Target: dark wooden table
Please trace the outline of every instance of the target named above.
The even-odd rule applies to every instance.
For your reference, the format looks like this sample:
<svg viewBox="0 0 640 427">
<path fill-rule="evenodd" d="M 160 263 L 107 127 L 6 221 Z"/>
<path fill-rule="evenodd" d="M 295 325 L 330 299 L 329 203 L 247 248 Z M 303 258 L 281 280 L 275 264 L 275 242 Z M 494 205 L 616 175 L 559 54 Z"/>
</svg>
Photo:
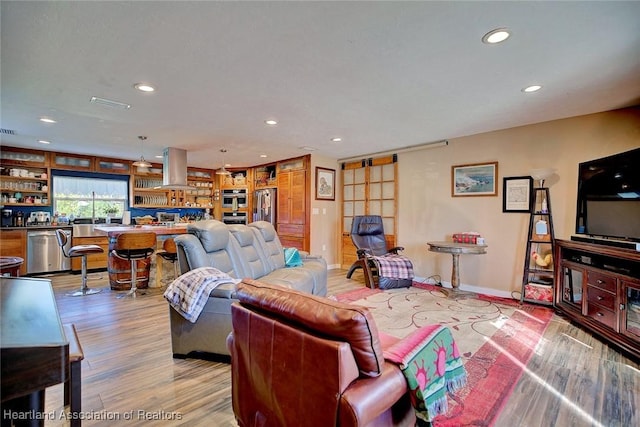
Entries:
<svg viewBox="0 0 640 427">
<path fill-rule="evenodd" d="M 20 275 L 19 273 L 20 267 L 24 262 L 23 258 L 12 256 L 0 256 L 0 276 L 8 275 L 16 277 Z"/>
<path fill-rule="evenodd" d="M 69 374 L 69 345 L 62 326 L 50 280 L 45 279 L 0 277 L 0 337 L 2 426 L 11 425 L 11 417 L 16 425 L 42 426 L 44 422 L 44 398 L 45 388 L 67 381 Z M 27 414 L 27 420 L 16 419 L 21 414 Z"/>
</svg>

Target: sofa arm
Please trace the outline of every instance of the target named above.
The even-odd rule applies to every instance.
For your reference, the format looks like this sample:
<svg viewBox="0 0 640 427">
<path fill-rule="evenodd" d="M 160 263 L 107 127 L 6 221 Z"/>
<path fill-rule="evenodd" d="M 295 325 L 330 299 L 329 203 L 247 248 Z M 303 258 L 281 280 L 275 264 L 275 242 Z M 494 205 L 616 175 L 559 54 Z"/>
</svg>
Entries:
<svg viewBox="0 0 640 427">
<path fill-rule="evenodd" d="M 201 242 L 195 235 L 189 234 L 181 234 L 183 235 L 176 236 L 174 240 L 176 244 L 181 274 L 200 267 L 209 267 L 210 263 L 208 262 L 207 255 Z"/>
<path fill-rule="evenodd" d="M 231 355 L 233 351 L 234 347 L 234 341 L 233 332 L 230 332 L 227 337 L 226 340 L 226 346 L 229 353 Z"/>
<path fill-rule="evenodd" d="M 403 399 L 408 399 L 405 403 L 409 405 L 407 383 L 404 376 L 398 367 L 390 362 L 384 362 L 382 373 L 379 377 L 367 378 L 362 377 L 352 383 L 346 391 L 341 396 L 338 425 L 354 426 L 359 425 L 367 425 L 373 420 Z"/>
</svg>

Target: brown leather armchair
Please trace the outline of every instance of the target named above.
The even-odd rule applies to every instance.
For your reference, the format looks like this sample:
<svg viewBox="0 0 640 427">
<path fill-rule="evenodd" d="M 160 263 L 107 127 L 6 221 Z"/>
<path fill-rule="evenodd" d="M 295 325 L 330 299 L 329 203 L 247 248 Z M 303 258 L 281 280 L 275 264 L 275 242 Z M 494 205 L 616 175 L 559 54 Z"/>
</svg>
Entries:
<svg viewBox="0 0 640 427">
<path fill-rule="evenodd" d="M 278 286 L 246 279 L 238 285 L 236 295 L 239 301 L 231 306 L 233 331 L 228 337 L 227 344 L 231 354 L 233 411 L 240 426 L 414 426 L 416 421 L 404 376 L 397 366 L 384 360 L 382 350 L 398 339 L 379 334 L 370 312 L 364 307 L 343 303 Z"/>
</svg>

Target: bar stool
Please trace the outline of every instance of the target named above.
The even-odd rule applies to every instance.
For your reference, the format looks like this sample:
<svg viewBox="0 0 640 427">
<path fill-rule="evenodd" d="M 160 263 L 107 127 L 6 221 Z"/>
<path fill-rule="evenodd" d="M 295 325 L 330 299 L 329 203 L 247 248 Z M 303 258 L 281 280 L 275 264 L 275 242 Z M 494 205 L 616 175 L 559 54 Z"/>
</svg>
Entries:
<svg viewBox="0 0 640 427">
<path fill-rule="evenodd" d="M 174 271 L 174 279 L 178 277 L 177 249 L 175 242 L 173 238 L 167 238 L 163 243 L 163 250 L 156 253 L 163 259 L 172 263 Z M 159 262 L 159 267 L 156 274 L 163 272 L 162 266 Z M 158 281 L 155 282 L 158 283 Z"/>
<path fill-rule="evenodd" d="M 130 281 L 131 285 L 131 289 L 127 294 L 118 296 L 118 298 L 123 298 L 127 296 L 136 296 L 136 283 L 147 278 L 137 278 L 137 262 L 151 257 L 155 250 L 156 242 L 156 234 L 153 232 L 125 232 L 117 235 L 115 246 L 111 253 L 118 258 L 129 261 L 131 270 L 131 276 Z M 125 284 L 128 280 L 119 282 Z"/>
<path fill-rule="evenodd" d="M 87 255 L 104 253 L 104 249 L 97 245 L 76 245 L 69 248 L 68 252 L 64 249 L 68 241 L 68 237 L 64 230 L 60 229 L 56 229 L 56 233 L 57 241 L 65 257 L 69 258 L 82 257 L 81 277 L 82 281 L 81 290 L 66 294 L 72 296 L 82 296 L 95 294 L 101 292 L 101 289 L 90 289 L 87 284 L 88 279 L 87 276 Z"/>
</svg>

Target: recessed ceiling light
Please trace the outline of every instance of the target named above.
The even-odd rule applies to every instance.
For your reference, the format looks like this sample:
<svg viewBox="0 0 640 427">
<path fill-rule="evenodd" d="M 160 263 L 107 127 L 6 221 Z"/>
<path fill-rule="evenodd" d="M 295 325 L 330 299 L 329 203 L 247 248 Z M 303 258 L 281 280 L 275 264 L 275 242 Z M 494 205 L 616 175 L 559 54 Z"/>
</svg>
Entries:
<svg viewBox="0 0 640 427">
<path fill-rule="evenodd" d="M 262 158 L 266 158 L 269 157 L 265 154 L 260 154 L 260 157 Z"/>
<path fill-rule="evenodd" d="M 332 140 L 330 141 L 335 142 L 341 142 L 342 140 L 342 138 L 340 137 L 335 137 L 330 139 Z"/>
<path fill-rule="evenodd" d="M 541 89 L 543 87 L 540 85 L 532 85 L 522 89 L 523 92 L 528 93 L 535 92 Z"/>
<path fill-rule="evenodd" d="M 140 91 L 147 92 L 154 92 L 155 90 L 156 89 L 152 86 L 148 84 L 144 83 L 138 83 L 134 85 L 134 88 Z"/>
<path fill-rule="evenodd" d="M 162 155 L 156 155 L 155 158 L 162 159 L 165 157 Z"/>
<path fill-rule="evenodd" d="M 50 144 L 50 141 L 44 140 L 38 140 L 39 143 L 46 144 Z"/>
<path fill-rule="evenodd" d="M 503 28 L 499 28 L 491 31 L 484 35 L 482 38 L 483 43 L 488 44 L 494 44 L 502 42 L 506 40 L 510 35 L 509 29 Z"/>
<path fill-rule="evenodd" d="M 57 123 L 57 121 L 47 117 L 42 117 L 39 119 L 41 122 L 48 123 Z"/>
<path fill-rule="evenodd" d="M 316 148 L 309 146 L 303 146 L 299 147 L 301 150 L 310 151 L 315 151 L 316 149 Z"/>
<path fill-rule="evenodd" d="M 277 125 L 278 122 L 275 120 L 265 120 L 265 124 L 270 125 Z"/>
</svg>

